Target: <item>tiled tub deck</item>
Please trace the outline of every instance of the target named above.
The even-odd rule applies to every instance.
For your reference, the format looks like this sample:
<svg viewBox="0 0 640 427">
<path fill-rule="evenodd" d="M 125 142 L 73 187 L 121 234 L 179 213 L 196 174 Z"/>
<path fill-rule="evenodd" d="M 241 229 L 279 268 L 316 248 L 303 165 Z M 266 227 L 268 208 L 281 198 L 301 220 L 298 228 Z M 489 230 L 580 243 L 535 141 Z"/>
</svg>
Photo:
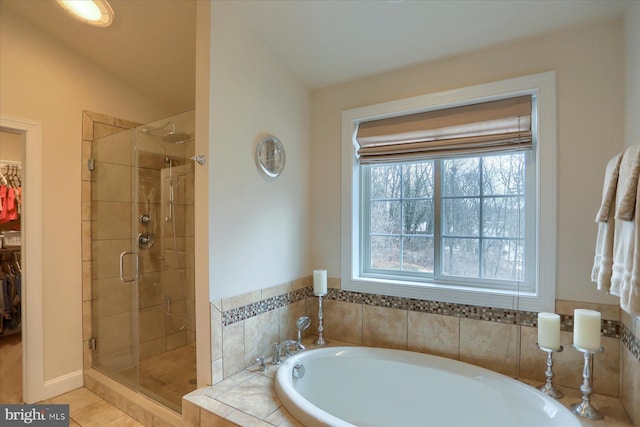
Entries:
<svg viewBox="0 0 640 427">
<path fill-rule="evenodd" d="M 275 392 L 273 384 L 278 367 L 267 362 L 268 371 L 261 372 L 256 364 L 212 386 L 198 389 L 183 397 L 183 419 L 186 426 L 248 426 L 252 427 L 289 426 L 302 426 L 283 406 Z M 617 398 L 597 394 L 593 394 L 592 401 L 605 416 L 604 420 L 596 421 L 581 420 L 584 426 L 599 427 L 630 427 L 634 426 Z M 565 397 L 560 401 L 567 406 L 580 400 L 581 396 L 579 390 L 562 387 Z M 318 347 L 313 342 L 315 338 L 310 336 L 303 341 L 308 350 Z M 330 345 L 336 346 L 353 344 L 331 340 Z M 536 387 L 540 382 L 521 379 L 525 383 Z"/>
</svg>

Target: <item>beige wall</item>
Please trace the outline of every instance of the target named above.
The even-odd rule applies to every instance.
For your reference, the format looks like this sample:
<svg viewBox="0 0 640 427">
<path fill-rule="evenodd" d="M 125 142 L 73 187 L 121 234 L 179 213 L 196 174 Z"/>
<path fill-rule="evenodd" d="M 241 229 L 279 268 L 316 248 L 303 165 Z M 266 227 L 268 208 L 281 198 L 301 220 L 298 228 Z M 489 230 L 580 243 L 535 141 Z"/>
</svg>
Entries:
<svg viewBox="0 0 640 427">
<path fill-rule="evenodd" d="M 77 55 L 3 6 L 0 15 L 0 113 L 7 116 L 24 118 L 42 123 L 43 134 L 42 169 L 43 263 L 44 380 L 52 380 L 82 369 L 81 248 L 81 210 L 80 198 L 82 109 L 98 111 L 142 122 L 169 115 L 174 112 L 163 111 L 137 92 Z"/>
<path fill-rule="evenodd" d="M 626 143 L 629 145 L 640 143 L 640 109 L 640 2 L 633 2 L 625 15 L 625 49 L 626 71 L 625 99 L 626 103 L 625 125 L 626 133 Z"/>
<path fill-rule="evenodd" d="M 284 64 L 249 28 L 236 12 L 233 2 L 212 2 L 211 75 L 210 127 L 211 131 L 209 184 L 211 195 L 209 218 L 210 224 L 210 297 L 212 301 L 287 282 L 308 274 L 310 267 L 308 254 L 309 204 L 309 101 L 307 89 Z M 284 146 L 286 154 L 286 168 L 277 179 L 266 179 L 257 169 L 254 157 L 255 148 L 260 137 L 267 134 L 277 136 Z"/>
<path fill-rule="evenodd" d="M 311 215 L 312 263 L 329 269 L 329 276 L 338 277 L 340 270 L 340 112 L 347 109 L 552 70 L 556 70 L 557 98 L 558 225 L 557 242 L 557 299 L 616 304 L 616 299 L 597 291 L 590 281 L 596 234 L 594 217 L 599 201 L 606 162 L 624 147 L 623 122 L 623 92 L 624 70 L 623 27 L 621 19 L 598 24 L 510 43 L 443 60 L 383 74 L 312 92 L 311 129 L 312 140 Z"/>
</svg>

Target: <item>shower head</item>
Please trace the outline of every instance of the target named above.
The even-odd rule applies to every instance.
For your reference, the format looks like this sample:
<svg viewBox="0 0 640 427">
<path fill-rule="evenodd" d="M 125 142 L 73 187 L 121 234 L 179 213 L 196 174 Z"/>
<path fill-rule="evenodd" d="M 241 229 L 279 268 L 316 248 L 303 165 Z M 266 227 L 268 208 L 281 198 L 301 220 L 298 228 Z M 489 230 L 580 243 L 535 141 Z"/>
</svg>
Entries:
<svg viewBox="0 0 640 427">
<path fill-rule="evenodd" d="M 189 139 L 190 138 L 188 134 L 179 132 L 174 132 L 166 135 L 161 138 L 165 142 L 179 144 L 183 143 L 188 141 Z"/>
<path fill-rule="evenodd" d="M 307 329 L 310 325 L 310 318 L 306 316 L 301 316 L 296 322 L 296 326 L 298 330 L 297 335 L 297 340 L 299 344 L 301 344 L 302 336 L 301 338 L 301 333 L 302 331 Z"/>
<path fill-rule="evenodd" d="M 161 137 L 164 142 L 179 144 L 188 141 L 190 137 L 188 134 L 181 132 L 177 132 L 175 122 L 170 121 L 163 126 L 159 128 L 155 128 L 148 126 L 143 127 L 142 131 L 147 134 L 154 136 Z"/>
<path fill-rule="evenodd" d="M 301 316 L 296 322 L 296 326 L 298 329 L 299 330 L 303 330 L 307 329 L 310 325 L 310 318 L 306 316 Z"/>
</svg>

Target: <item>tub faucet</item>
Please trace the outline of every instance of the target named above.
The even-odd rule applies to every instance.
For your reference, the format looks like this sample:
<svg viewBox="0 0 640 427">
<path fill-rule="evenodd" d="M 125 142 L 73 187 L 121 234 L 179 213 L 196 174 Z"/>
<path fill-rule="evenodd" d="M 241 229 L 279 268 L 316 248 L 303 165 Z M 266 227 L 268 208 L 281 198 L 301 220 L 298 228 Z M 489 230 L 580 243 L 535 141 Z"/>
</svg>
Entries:
<svg viewBox="0 0 640 427">
<path fill-rule="evenodd" d="M 295 340 L 286 340 L 279 344 L 275 342 L 273 349 L 272 364 L 277 365 L 281 365 L 282 351 L 285 348 L 287 358 L 290 354 L 289 346 L 295 346 L 299 350 L 305 350 L 306 348 L 302 344 Z"/>
</svg>

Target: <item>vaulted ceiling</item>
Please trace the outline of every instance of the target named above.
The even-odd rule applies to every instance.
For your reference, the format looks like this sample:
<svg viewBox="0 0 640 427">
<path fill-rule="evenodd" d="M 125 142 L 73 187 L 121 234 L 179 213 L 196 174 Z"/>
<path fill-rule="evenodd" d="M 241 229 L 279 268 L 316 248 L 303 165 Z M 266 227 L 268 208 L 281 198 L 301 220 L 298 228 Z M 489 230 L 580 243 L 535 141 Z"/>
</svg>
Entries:
<svg viewBox="0 0 640 427">
<path fill-rule="evenodd" d="M 255 31 L 289 66 L 310 89 L 318 88 L 381 72 L 458 54 L 512 40 L 610 18 L 622 16 L 630 0 L 521 0 L 517 1 L 497 0 L 358 0 L 236 0 L 233 5 Z M 195 44 L 196 0 L 109 0 L 116 15 L 114 23 L 108 28 L 90 27 L 72 19 L 52 0 L 0 0 L 2 4 L 16 12 L 98 65 L 127 82 L 141 93 L 178 112 L 192 109 L 195 104 Z"/>
</svg>

